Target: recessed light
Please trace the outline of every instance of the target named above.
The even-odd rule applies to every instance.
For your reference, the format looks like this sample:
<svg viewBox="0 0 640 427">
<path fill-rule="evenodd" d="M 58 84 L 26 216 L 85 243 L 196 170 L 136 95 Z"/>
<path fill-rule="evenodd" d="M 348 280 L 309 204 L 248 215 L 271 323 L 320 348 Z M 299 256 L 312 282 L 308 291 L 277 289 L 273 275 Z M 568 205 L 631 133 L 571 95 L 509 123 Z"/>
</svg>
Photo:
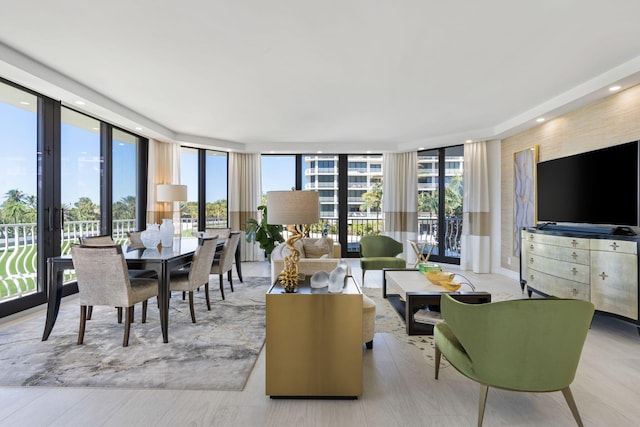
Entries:
<svg viewBox="0 0 640 427">
<path fill-rule="evenodd" d="M 136 130 L 141 130 L 144 128 L 137 126 L 139 127 L 135 127 Z"/>
<path fill-rule="evenodd" d="M 546 121 L 545 120 L 545 118 L 541 117 L 535 120 L 539 123 Z"/>
<path fill-rule="evenodd" d="M 469 143 L 473 142 L 473 140 L 469 139 L 465 141 L 465 143 Z"/>
<path fill-rule="evenodd" d="M 74 104 L 79 105 L 85 105 L 85 102 L 80 100 L 78 100 L 74 102 L 76 103 Z"/>
<path fill-rule="evenodd" d="M 30 105 L 30 102 L 24 101 L 20 101 L 20 104 L 25 105 Z"/>
<path fill-rule="evenodd" d="M 621 86 L 618 85 L 614 85 L 609 88 L 609 91 L 613 92 L 617 91 L 621 89 Z"/>
<path fill-rule="evenodd" d="M 323 152 L 320 150 L 317 151 L 318 155 L 319 154 Z"/>
</svg>

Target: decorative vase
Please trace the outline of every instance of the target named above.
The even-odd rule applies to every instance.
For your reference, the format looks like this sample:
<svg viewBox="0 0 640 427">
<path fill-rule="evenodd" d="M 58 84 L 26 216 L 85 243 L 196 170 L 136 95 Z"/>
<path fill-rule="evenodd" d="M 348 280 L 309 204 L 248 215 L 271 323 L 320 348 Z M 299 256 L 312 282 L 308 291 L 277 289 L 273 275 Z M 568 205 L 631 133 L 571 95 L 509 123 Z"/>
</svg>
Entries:
<svg viewBox="0 0 640 427">
<path fill-rule="evenodd" d="M 175 230 L 172 219 L 163 219 L 159 229 L 160 231 L 161 241 L 162 247 L 172 247 L 173 243 L 173 238 Z"/>
<path fill-rule="evenodd" d="M 149 249 L 156 249 L 161 240 L 160 232 L 158 224 L 147 224 L 147 228 L 141 233 L 140 237 L 145 247 Z"/>
</svg>

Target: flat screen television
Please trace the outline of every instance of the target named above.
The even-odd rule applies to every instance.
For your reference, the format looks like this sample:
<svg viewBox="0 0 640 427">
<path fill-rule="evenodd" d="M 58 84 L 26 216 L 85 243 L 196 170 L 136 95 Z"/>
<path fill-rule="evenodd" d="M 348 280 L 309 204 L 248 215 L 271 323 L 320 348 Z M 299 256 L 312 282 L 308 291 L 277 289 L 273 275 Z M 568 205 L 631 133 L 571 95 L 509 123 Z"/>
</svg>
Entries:
<svg viewBox="0 0 640 427">
<path fill-rule="evenodd" d="M 537 222 L 591 224 L 622 226 L 639 226 L 638 191 L 638 170 L 639 158 L 638 141 L 542 162 L 537 163 Z"/>
</svg>

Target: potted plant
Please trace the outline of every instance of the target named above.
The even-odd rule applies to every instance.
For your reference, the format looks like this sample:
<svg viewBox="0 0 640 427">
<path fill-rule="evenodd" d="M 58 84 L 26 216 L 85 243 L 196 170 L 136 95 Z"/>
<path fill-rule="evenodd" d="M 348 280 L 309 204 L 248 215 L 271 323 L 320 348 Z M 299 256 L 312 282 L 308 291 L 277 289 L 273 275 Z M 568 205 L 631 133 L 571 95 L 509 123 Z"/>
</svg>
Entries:
<svg viewBox="0 0 640 427">
<path fill-rule="evenodd" d="M 246 241 L 250 243 L 258 243 L 260 248 L 264 250 L 268 260 L 270 260 L 270 255 L 277 245 L 285 241 L 285 240 L 282 234 L 283 230 L 283 226 L 281 225 L 268 224 L 267 219 L 267 209 L 266 205 L 260 205 L 257 209 L 262 212 L 261 221 L 252 218 L 247 221 L 245 230 L 246 236 Z"/>
</svg>

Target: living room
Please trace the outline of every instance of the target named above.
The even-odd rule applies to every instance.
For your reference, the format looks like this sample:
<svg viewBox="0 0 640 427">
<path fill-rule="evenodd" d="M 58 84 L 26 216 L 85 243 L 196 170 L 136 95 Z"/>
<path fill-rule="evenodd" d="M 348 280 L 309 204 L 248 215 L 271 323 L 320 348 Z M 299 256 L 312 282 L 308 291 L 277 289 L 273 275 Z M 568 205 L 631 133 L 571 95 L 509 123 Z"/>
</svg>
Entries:
<svg viewBox="0 0 640 427">
<path fill-rule="evenodd" d="M 364 123 L 375 131 L 366 136 L 373 141 L 351 146 L 343 142 L 355 136 L 345 131 L 340 142 L 320 133 L 311 138 L 311 130 L 332 126 L 288 123 L 289 128 L 300 127 L 289 143 L 273 138 L 269 143 L 247 134 L 244 142 L 204 136 L 172 125 L 174 119 L 150 119 L 130 105 L 127 109 L 112 100 L 118 97 L 97 77 L 89 87 L 72 80 L 73 69 L 63 70 L 62 60 L 49 63 L 49 59 L 6 34 L 14 29 L 15 23 L 0 29 L 1 78 L 72 105 L 69 93 L 86 95 L 95 105 L 73 107 L 136 133 L 136 126 L 149 127 L 140 133 L 149 138 L 169 139 L 187 146 L 251 152 L 308 153 L 320 149 L 330 153 L 365 152 L 406 152 L 465 143 L 465 139 L 487 140 L 490 206 L 490 273 L 479 275 L 460 272 L 489 287 L 496 285 L 495 291 L 520 293 L 520 259 L 514 252 L 514 153 L 537 146 L 540 162 L 640 140 L 640 88 L 637 84 L 638 60 L 624 52 L 612 59 L 599 50 L 606 66 L 592 66 L 593 73 L 571 74 L 574 79 L 552 87 L 530 108 L 513 109 L 497 123 L 491 120 L 467 125 L 469 137 L 456 127 L 429 134 L 420 141 L 385 142 L 372 136 L 377 130 L 374 119 Z M 265 355 L 260 356 L 243 392 L 216 391 L 32 387 L 2 387 L 2 393 L 11 403 L 0 410 L 0 424 L 52 425 L 78 425 L 90 422 L 133 424 L 257 425 L 403 425 L 417 423 L 432 425 L 469 425 L 475 422 L 478 387 L 451 369 L 436 382 L 433 378 L 433 366 L 416 345 L 398 341 L 390 331 L 376 334 L 373 351 L 364 351 L 364 395 L 357 401 L 271 401 L 264 393 Z M 597 314 L 580 365 L 574 394 L 586 425 L 636 425 L 640 415 L 636 406 L 640 342 L 634 324 Z M 561 395 L 532 395 L 499 391 L 490 395 L 485 421 L 487 425 L 575 425 Z M 242 264 L 245 277 L 270 276 L 270 264 L 254 260 Z M 0 19 L 24 22 L 24 4 Z M 366 284 L 374 289 L 381 286 L 381 274 L 370 272 Z M 633 48 L 637 29 L 629 24 L 624 41 Z M 171 39 L 170 25 L 160 25 L 162 38 L 164 44 Z M 267 132 L 278 133 L 267 123 L 276 119 L 268 114 L 260 124 Z M 73 47 L 71 40 L 79 34 L 71 34 L 68 38 L 50 39 Z M 565 65 L 572 60 L 556 52 L 555 63 Z M 350 260 L 355 278 L 361 274 L 356 260 Z M 620 5 L 629 17 L 634 15 L 633 7 Z M 234 86 L 236 100 L 248 94 Z M 300 135 L 307 130 L 311 142 L 300 141 Z M 159 98 L 160 89 L 148 93 L 147 98 Z M 583 6 L 576 3 L 563 6 L 579 10 Z M 548 13 L 535 12 L 541 23 Z M 97 60 L 90 67 L 111 65 Z M 589 52 L 589 42 L 576 51 Z M 616 91 L 609 91 L 614 83 L 623 86 Z M 454 106 L 443 104 L 443 110 L 454 111 Z M 493 102 L 485 92 L 481 102 Z M 199 118 L 202 122 L 215 121 L 208 116 Z M 180 111 L 179 102 L 167 102 Z M 233 273 L 237 288 L 243 287 Z M 18 38 L 25 29 L 15 29 Z M 225 107 L 236 105 L 230 98 Z M 318 93 L 308 99 L 322 99 Z M 530 87 L 537 87 L 532 76 Z M 188 76 L 179 79 L 186 85 Z M 476 104 L 473 114 L 481 110 Z M 219 78 L 212 66 L 210 72 Z"/>
</svg>

